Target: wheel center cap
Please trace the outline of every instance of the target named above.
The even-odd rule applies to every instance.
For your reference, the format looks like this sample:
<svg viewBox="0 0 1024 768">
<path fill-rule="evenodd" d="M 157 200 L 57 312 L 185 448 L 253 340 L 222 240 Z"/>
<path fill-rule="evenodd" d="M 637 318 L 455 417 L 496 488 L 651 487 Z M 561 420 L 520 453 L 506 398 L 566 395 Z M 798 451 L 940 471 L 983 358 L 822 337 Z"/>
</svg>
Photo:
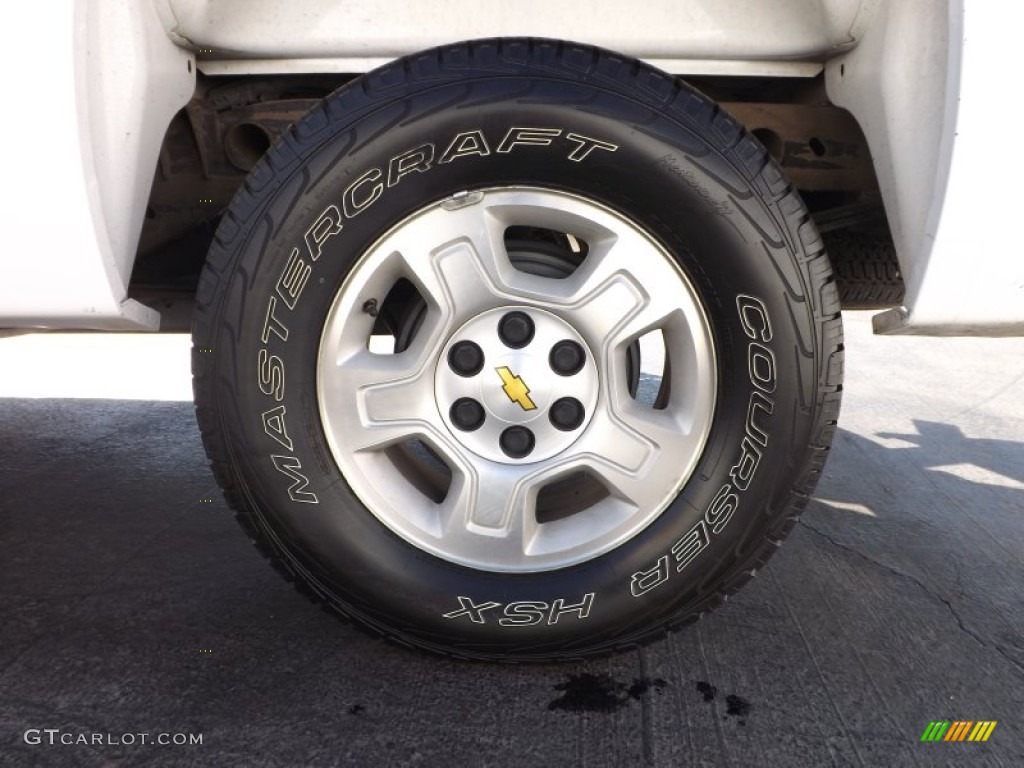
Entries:
<svg viewBox="0 0 1024 768">
<path fill-rule="evenodd" d="M 440 415 L 458 442 L 482 457 L 506 463 L 531 463 L 549 458 L 569 447 L 584 431 L 597 404 L 599 378 L 595 360 L 577 330 L 553 313 L 531 307 L 506 307 L 485 312 L 467 322 L 451 336 L 438 363 L 435 375 L 435 394 Z"/>
</svg>

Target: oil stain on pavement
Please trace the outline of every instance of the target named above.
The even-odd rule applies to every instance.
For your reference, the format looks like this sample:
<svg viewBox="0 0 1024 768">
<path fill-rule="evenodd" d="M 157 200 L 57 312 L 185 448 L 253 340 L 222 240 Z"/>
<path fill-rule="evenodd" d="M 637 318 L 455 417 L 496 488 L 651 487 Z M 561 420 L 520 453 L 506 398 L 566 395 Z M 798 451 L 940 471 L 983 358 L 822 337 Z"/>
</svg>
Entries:
<svg viewBox="0 0 1024 768">
<path fill-rule="evenodd" d="M 620 709 L 631 701 L 639 700 L 653 690 L 660 692 L 667 686 L 666 680 L 659 678 L 635 678 L 630 685 L 603 674 L 582 673 L 568 675 L 566 681 L 555 685 L 555 690 L 561 692 L 560 696 L 548 704 L 548 710 L 562 710 L 572 712 L 592 712 L 611 713 Z"/>
<path fill-rule="evenodd" d="M 742 718 L 749 714 L 752 705 L 746 700 L 735 694 L 730 694 L 726 696 L 726 716 L 731 716 Z M 715 699 L 718 689 L 706 681 L 696 681 L 696 690 L 701 695 L 704 702 L 711 702 Z M 745 720 L 739 719 L 739 725 L 746 726 Z"/>
</svg>

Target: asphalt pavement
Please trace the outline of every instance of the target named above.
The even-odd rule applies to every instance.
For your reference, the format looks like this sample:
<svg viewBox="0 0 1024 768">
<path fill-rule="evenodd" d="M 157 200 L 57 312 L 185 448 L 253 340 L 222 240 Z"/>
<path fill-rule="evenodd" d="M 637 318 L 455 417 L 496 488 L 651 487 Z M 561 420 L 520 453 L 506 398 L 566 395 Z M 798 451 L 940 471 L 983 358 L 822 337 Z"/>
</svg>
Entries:
<svg viewBox="0 0 1024 768">
<path fill-rule="evenodd" d="M 847 374 L 841 426 L 814 501 L 780 552 L 742 591 L 703 621 L 640 651 L 583 664 L 515 666 L 454 662 L 387 644 L 345 625 L 309 603 L 273 572 L 238 530 L 208 470 L 189 401 L 146 398 L 144 384 L 106 396 L 91 381 L 113 362 L 137 371 L 140 359 L 89 337 L 65 337 L 62 345 L 95 344 L 76 366 L 64 359 L 33 367 L 25 356 L 55 343 L 51 336 L 0 338 L 0 765 L 93 766 L 191 765 L 514 766 L 635 766 L 1024 765 L 1024 339 L 947 339 L 872 337 L 867 313 L 847 315 Z M 159 393 L 187 391 L 187 339 L 133 339 L 150 351 L 162 343 Z M 996 721 L 987 742 L 920 741 L 930 722 Z"/>
</svg>

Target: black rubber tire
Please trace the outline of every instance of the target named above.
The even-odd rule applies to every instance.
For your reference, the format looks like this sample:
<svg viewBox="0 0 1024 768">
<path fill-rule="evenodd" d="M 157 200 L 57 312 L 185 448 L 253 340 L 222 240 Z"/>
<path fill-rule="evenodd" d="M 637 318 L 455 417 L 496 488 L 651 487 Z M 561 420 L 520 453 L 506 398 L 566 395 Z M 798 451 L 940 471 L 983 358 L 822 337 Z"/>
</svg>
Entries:
<svg viewBox="0 0 1024 768">
<path fill-rule="evenodd" d="M 884 309 L 902 306 L 905 294 L 905 288 L 892 239 L 888 232 L 866 232 L 843 230 L 837 230 L 823 234 L 823 241 L 833 266 L 841 305 L 845 309 Z"/>
<path fill-rule="evenodd" d="M 285 133 L 248 177 L 222 220 L 199 284 L 194 325 L 193 372 L 199 425 L 214 472 L 249 535 L 282 572 L 322 604 L 402 643 L 467 659 L 563 660 L 632 648 L 697 619 L 750 579 L 792 528 L 822 470 L 838 417 L 843 350 L 839 304 L 828 259 L 801 199 L 761 145 L 729 116 L 681 81 L 631 59 L 583 45 L 533 39 L 498 39 L 455 44 L 407 57 L 357 79 L 331 95 Z M 418 550 L 386 529 L 354 496 L 332 459 L 319 423 L 315 379 L 317 351 L 325 315 L 348 270 L 376 238 L 411 212 L 459 191 L 509 183 L 572 191 L 619 211 L 647 231 L 678 261 L 699 293 L 711 323 L 718 360 L 719 389 L 713 427 L 696 470 L 671 505 L 639 534 L 610 552 L 572 567 L 538 573 L 494 573 L 458 566 Z M 388 160 L 430 142 L 440 152 L 457 132 L 479 128 L 493 147 L 512 126 L 549 127 L 615 144 L 617 151 L 593 151 L 582 161 L 569 158 L 574 143 L 525 146 L 514 152 L 466 156 L 398 180 L 326 242 L 319 260 L 307 259 L 303 236 L 320 212 L 366 169 L 388 169 Z M 293 309 L 275 289 L 294 247 L 312 271 Z M 291 451 L 267 434 L 262 414 L 285 406 Z M 518 611 L 531 622 L 517 627 L 499 620 Z M 459 615 L 460 597 L 487 610 Z"/>
</svg>

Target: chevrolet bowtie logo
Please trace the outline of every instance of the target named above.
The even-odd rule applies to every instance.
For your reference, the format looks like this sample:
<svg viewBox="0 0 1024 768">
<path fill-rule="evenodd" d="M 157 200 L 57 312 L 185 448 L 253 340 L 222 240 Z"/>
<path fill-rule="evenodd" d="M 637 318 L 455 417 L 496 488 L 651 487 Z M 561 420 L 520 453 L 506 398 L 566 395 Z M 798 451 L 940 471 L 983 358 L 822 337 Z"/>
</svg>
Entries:
<svg viewBox="0 0 1024 768">
<path fill-rule="evenodd" d="M 536 409 L 536 406 L 529 396 L 530 390 L 523 380 L 518 376 L 513 374 L 510 368 L 506 366 L 502 366 L 495 369 L 502 380 L 503 384 L 503 390 L 512 402 L 519 404 L 522 409 L 527 411 Z"/>
</svg>

